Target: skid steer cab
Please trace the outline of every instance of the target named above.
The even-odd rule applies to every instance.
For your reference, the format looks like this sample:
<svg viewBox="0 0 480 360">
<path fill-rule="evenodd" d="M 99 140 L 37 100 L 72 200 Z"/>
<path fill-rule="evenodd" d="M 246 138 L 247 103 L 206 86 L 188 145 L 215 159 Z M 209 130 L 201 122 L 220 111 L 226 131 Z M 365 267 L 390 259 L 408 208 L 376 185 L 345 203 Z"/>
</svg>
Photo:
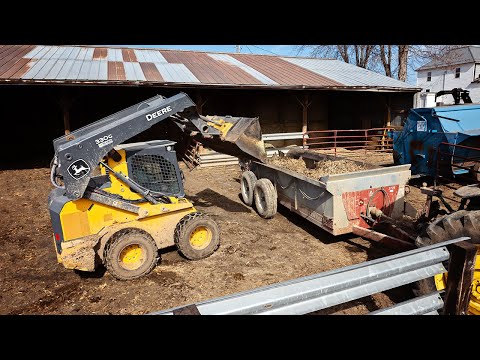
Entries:
<svg viewBox="0 0 480 360">
<path fill-rule="evenodd" d="M 95 271 L 99 265 L 104 265 L 112 276 L 120 280 L 136 279 L 149 273 L 160 260 L 159 250 L 174 245 L 183 256 L 191 260 L 200 260 L 213 254 L 220 244 L 220 231 L 215 221 L 207 215 L 196 210 L 193 204 L 185 198 L 182 173 L 178 165 L 174 142 L 169 140 L 158 140 L 138 143 L 122 144 L 126 140 L 167 118 L 175 122 L 187 136 L 208 139 L 209 147 L 221 149 L 227 154 L 262 160 L 265 155 L 257 118 L 204 117 L 191 110 L 196 106 L 186 94 L 181 93 L 170 98 L 158 96 L 124 110 L 77 130 L 66 136 L 54 140 L 55 155 L 52 162 L 51 180 L 54 187 L 49 196 L 49 209 L 54 233 L 53 238 L 58 261 L 66 268 L 84 271 Z"/>
<path fill-rule="evenodd" d="M 196 260 L 210 256 L 219 246 L 219 229 L 216 223 L 206 215 L 197 211 L 191 202 L 185 199 L 181 172 L 179 168 L 174 149 L 175 142 L 162 140 L 142 143 L 126 144 L 116 148 L 115 158 L 108 156 L 107 161 L 99 166 L 100 174 L 92 178 L 90 185 L 82 198 L 72 201 L 64 195 L 64 189 L 58 188 L 51 192 L 49 201 L 57 260 L 67 268 L 93 272 L 99 264 L 104 264 L 111 275 L 121 280 L 135 279 L 149 273 L 156 265 L 159 260 L 158 250 L 174 245 L 187 259 Z M 144 197 L 121 180 L 121 176 L 130 179 L 143 188 L 148 189 L 152 197 L 162 193 L 162 199 L 155 204 L 146 201 Z"/>
</svg>

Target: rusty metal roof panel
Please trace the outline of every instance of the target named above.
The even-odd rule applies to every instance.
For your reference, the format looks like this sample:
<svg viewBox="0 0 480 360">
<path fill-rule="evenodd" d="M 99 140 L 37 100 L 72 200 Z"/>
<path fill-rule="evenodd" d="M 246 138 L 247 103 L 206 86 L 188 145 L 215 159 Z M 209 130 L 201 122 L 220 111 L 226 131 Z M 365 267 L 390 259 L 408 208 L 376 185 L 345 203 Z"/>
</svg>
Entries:
<svg viewBox="0 0 480 360">
<path fill-rule="evenodd" d="M 292 86 L 296 86 L 301 85 L 317 87 L 339 86 L 343 86 L 343 84 L 320 75 L 316 73 L 292 63 L 284 60 L 282 58 L 263 55 L 231 54 L 231 56 L 245 64 L 264 74 L 281 85 Z"/>
<path fill-rule="evenodd" d="M 161 51 L 162 54 L 169 63 L 183 63 L 193 74 L 201 83 L 216 84 L 228 84 L 257 85 L 262 84 L 262 82 L 238 67 L 225 62 L 218 61 L 203 53 L 172 51 Z"/>
<path fill-rule="evenodd" d="M 156 82 L 165 82 L 155 64 L 153 63 L 149 63 L 141 62 L 143 63 L 139 63 L 147 81 Z"/>
<path fill-rule="evenodd" d="M 263 55 L 213 53 L 172 50 L 138 49 L 113 47 L 21 45 L 0 45 L 0 82 L 16 79 L 34 81 L 54 81 L 103 82 L 114 81 L 126 85 L 143 83 L 175 83 L 211 86 L 222 86 L 302 88 L 308 87 L 313 88 L 349 87 L 356 88 L 385 87 L 389 90 L 393 89 L 413 91 L 418 90 L 409 85 L 367 70 L 333 60 L 293 58 Z"/>
<path fill-rule="evenodd" d="M 294 58 L 283 58 L 284 60 L 336 81 L 344 84 L 348 86 L 369 86 L 388 87 L 407 88 L 411 87 L 409 84 L 363 68 L 337 60 L 327 59 L 316 59 Z"/>
<path fill-rule="evenodd" d="M 209 54 L 207 55 L 218 61 L 222 61 L 239 68 L 246 72 L 264 84 L 271 85 L 278 85 L 278 83 L 268 77 L 260 72 L 241 62 L 227 54 Z"/>
</svg>

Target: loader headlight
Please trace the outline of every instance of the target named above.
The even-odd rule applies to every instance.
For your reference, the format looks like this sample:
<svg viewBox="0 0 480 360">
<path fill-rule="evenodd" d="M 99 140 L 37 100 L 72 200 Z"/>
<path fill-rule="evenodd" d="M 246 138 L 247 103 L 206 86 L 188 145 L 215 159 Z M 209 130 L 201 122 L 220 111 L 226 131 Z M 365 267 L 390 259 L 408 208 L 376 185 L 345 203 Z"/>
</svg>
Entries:
<svg viewBox="0 0 480 360">
<path fill-rule="evenodd" d="M 167 151 L 171 151 L 172 149 L 172 147 L 171 146 L 167 146 L 166 149 Z"/>
</svg>

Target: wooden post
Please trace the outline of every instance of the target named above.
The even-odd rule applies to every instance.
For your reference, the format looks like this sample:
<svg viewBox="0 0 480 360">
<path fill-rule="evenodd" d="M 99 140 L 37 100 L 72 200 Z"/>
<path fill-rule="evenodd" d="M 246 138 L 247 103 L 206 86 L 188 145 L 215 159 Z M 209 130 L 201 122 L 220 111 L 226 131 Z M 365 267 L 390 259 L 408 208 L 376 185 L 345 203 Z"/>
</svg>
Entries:
<svg viewBox="0 0 480 360">
<path fill-rule="evenodd" d="M 59 98 L 59 103 L 62 109 L 63 115 L 64 129 L 65 135 L 69 135 L 71 131 L 70 120 L 70 115 L 69 117 L 70 111 L 71 106 L 73 102 L 73 100 L 67 95 L 62 95 L 60 99 Z"/>
<path fill-rule="evenodd" d="M 309 96 L 307 92 L 306 94 L 305 92 L 303 101 L 300 101 L 295 95 L 295 97 L 302 107 L 302 133 L 305 134 L 308 130 L 308 108 L 311 104 L 312 100 L 309 100 Z"/>
<path fill-rule="evenodd" d="M 202 96 L 200 92 L 197 92 L 196 95 L 196 104 L 197 110 L 200 115 L 203 115 L 203 107 L 207 101 L 206 99 L 204 102 Z"/>
<path fill-rule="evenodd" d="M 477 250 L 476 246 L 467 241 L 464 241 L 450 245 L 450 257 L 448 269 L 448 275 L 443 313 L 445 315 L 467 315 L 471 294 L 471 288 L 474 274 L 475 260 Z"/>
<path fill-rule="evenodd" d="M 390 94 L 387 94 L 387 116 L 386 127 L 390 127 L 391 125 L 391 98 Z"/>
<path fill-rule="evenodd" d="M 69 108 L 67 107 L 63 107 L 63 117 L 64 123 L 65 135 L 66 135 L 70 134 L 71 130 L 70 125 L 69 112 Z"/>
<path fill-rule="evenodd" d="M 303 109 L 302 116 L 302 133 L 306 133 L 308 129 L 308 94 L 306 93 L 304 97 L 304 102 L 302 105 Z"/>
</svg>

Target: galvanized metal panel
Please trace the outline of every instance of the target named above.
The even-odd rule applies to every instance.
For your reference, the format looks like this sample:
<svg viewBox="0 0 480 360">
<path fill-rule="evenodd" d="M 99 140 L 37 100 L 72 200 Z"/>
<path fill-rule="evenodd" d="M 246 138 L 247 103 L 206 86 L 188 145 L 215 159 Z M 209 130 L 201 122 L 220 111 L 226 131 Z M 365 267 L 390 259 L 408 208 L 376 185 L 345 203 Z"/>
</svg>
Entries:
<svg viewBox="0 0 480 360">
<path fill-rule="evenodd" d="M 90 70 L 88 75 L 88 79 L 93 81 L 94 80 L 99 80 L 99 73 L 100 65 L 100 61 L 94 60 L 93 59 L 91 65 Z"/>
<path fill-rule="evenodd" d="M 143 51 L 138 49 L 134 49 L 134 52 L 136 56 L 138 62 L 150 62 L 145 60 L 144 52 Z"/>
<path fill-rule="evenodd" d="M 76 80 L 80 72 L 83 62 L 82 60 L 73 60 L 73 64 L 69 72 L 65 78 L 65 79 L 70 80 Z M 86 53 L 83 53 L 83 57 L 84 55 Z"/>
<path fill-rule="evenodd" d="M 64 65 L 66 60 L 56 60 L 55 64 L 53 66 L 45 77 L 45 79 L 56 79 L 59 73 Z"/>
<path fill-rule="evenodd" d="M 61 69 L 57 75 L 56 79 L 58 80 L 62 80 L 66 79 L 75 61 L 76 60 L 71 59 L 67 59 Z"/>
<path fill-rule="evenodd" d="M 132 62 L 133 69 L 135 73 L 136 77 L 137 80 L 142 81 L 146 81 L 146 78 L 139 63 L 137 62 Z"/>
<path fill-rule="evenodd" d="M 75 47 L 71 53 L 69 59 L 71 60 L 75 60 L 79 54 L 80 52 L 80 47 Z"/>
<path fill-rule="evenodd" d="M 93 60 L 84 60 L 80 69 L 78 76 L 77 75 L 77 80 L 89 80 L 89 75 L 91 66 L 93 62 Z"/>
<path fill-rule="evenodd" d="M 76 58 L 76 60 L 80 60 L 83 61 L 85 59 L 87 52 L 88 49 L 86 48 L 80 48 L 80 50 Z"/>
<path fill-rule="evenodd" d="M 194 74 L 183 64 L 166 64 L 157 62 L 155 65 L 165 82 L 193 83 L 198 83 L 201 81 L 196 78 Z"/>
<path fill-rule="evenodd" d="M 139 63 L 128 62 L 124 62 L 123 64 L 124 66 L 126 79 L 132 81 L 145 81 L 146 79 L 143 73 Z"/>
<path fill-rule="evenodd" d="M 139 52 L 143 55 L 142 62 L 148 62 L 157 63 L 155 62 L 163 63 L 167 63 L 166 59 L 163 56 L 159 51 L 153 50 L 136 50 Z"/>
<path fill-rule="evenodd" d="M 350 64 L 338 60 L 324 59 L 286 58 L 281 58 L 288 62 L 304 68 L 308 70 L 331 79 L 348 86 L 371 86 L 386 87 L 409 88 L 413 88 L 413 86 L 406 83 L 378 73 Z"/>
<path fill-rule="evenodd" d="M 50 52 L 51 46 L 43 46 L 41 50 L 36 54 L 35 58 L 37 59 L 41 59 L 46 55 L 49 50 Z"/>
<path fill-rule="evenodd" d="M 35 59 L 40 57 L 43 55 L 38 56 L 39 53 L 44 49 L 45 49 L 45 46 L 43 46 L 39 45 L 41 46 L 36 46 L 35 48 L 25 55 L 23 56 L 26 58 L 30 58 Z"/>
<path fill-rule="evenodd" d="M 157 50 L 148 50 L 150 57 L 153 61 L 154 62 L 164 63 L 168 63 L 167 61 L 161 53 Z"/>
<path fill-rule="evenodd" d="M 100 64 L 99 67 L 98 80 L 108 80 L 108 61 L 104 60 L 100 60 L 99 63 Z"/>
<path fill-rule="evenodd" d="M 251 75 L 260 81 L 265 84 L 272 85 L 278 85 L 278 83 L 256 70 L 236 59 L 226 54 L 208 54 L 209 56 L 218 61 L 223 61 L 238 67 L 244 71 Z"/>
<path fill-rule="evenodd" d="M 22 77 L 22 79 L 33 79 L 33 78 L 42 68 L 47 62 L 47 60 L 41 59 L 39 60 L 37 60 L 34 65 L 30 68 L 30 70 L 25 73 Z"/>
<path fill-rule="evenodd" d="M 51 46 L 49 49 L 42 58 L 47 60 L 49 59 L 58 51 L 59 47 L 57 46 Z"/>
<path fill-rule="evenodd" d="M 118 61 L 123 62 L 123 57 L 121 49 L 117 49 L 109 48 L 107 50 L 108 53 L 107 58 L 108 61 L 116 62 Z"/>
<path fill-rule="evenodd" d="M 61 46 L 57 48 L 57 49 L 50 57 L 51 60 L 56 60 L 60 58 L 66 50 L 66 48 Z"/>
<path fill-rule="evenodd" d="M 140 50 L 142 54 L 144 59 L 145 59 L 145 62 L 155 62 L 155 60 L 150 57 L 150 54 L 148 50 Z"/>
<path fill-rule="evenodd" d="M 91 61 L 92 59 L 93 61 L 93 54 L 95 49 L 93 48 L 88 48 L 85 56 L 85 60 Z"/>
<path fill-rule="evenodd" d="M 59 58 L 59 59 L 64 60 L 65 60 L 69 59 L 72 53 L 75 48 L 73 47 L 65 47 L 65 50 Z"/>
</svg>

